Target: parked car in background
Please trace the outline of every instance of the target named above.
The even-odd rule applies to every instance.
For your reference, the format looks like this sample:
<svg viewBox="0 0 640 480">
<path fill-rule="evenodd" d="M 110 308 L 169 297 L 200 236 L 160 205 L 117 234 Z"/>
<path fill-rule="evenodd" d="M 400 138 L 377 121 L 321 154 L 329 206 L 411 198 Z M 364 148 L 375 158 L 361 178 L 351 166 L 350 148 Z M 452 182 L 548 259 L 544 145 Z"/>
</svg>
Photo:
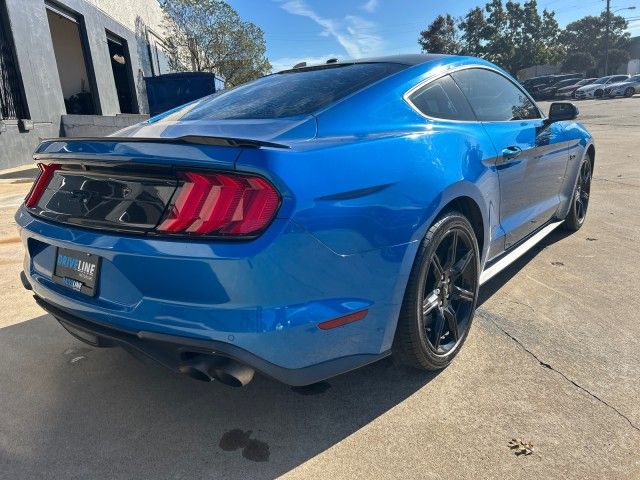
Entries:
<svg viewBox="0 0 640 480">
<path fill-rule="evenodd" d="M 640 93 L 640 74 L 630 77 L 628 80 L 617 83 L 612 84 L 606 87 L 604 91 L 604 97 L 614 97 L 619 96 L 630 97 L 637 93 Z"/>
<path fill-rule="evenodd" d="M 528 83 L 527 86 L 523 85 L 528 92 L 535 98 L 533 99 L 538 99 L 540 92 L 545 89 L 551 86 L 560 81 L 572 79 L 577 80 L 583 78 L 583 75 L 577 74 L 564 74 L 560 75 L 551 75 L 539 77 L 533 81 Z"/>
<path fill-rule="evenodd" d="M 577 108 L 569 103 L 552 103 L 547 116 L 509 74 L 480 58 L 435 55 L 405 55 L 301 67 L 269 75 L 120 131 L 115 137 L 46 139 L 34 153 L 41 173 L 16 216 L 26 253 L 22 281 L 38 302 L 74 336 L 97 347 L 120 346 L 192 378 L 241 386 L 252 380 L 254 369 L 288 384 L 307 385 L 393 355 L 405 363 L 424 370 L 444 369 L 461 349 L 473 320 L 480 284 L 489 280 L 560 225 L 576 232 L 586 219 L 595 149 L 591 134 L 576 120 Z"/>
<path fill-rule="evenodd" d="M 537 100 L 551 100 L 555 98 L 558 90 L 561 88 L 569 86 L 574 85 L 577 79 L 572 78 L 570 79 L 566 79 L 555 83 L 550 86 L 538 91 L 536 97 Z"/>
<path fill-rule="evenodd" d="M 556 76 L 552 75 L 546 75 L 544 76 L 540 76 L 531 78 L 520 82 L 525 89 L 530 92 L 533 88 L 537 88 L 540 85 L 546 84 L 550 81 Z"/>
<path fill-rule="evenodd" d="M 578 88 L 589 85 L 593 83 L 598 79 L 596 76 L 592 78 L 587 78 L 579 81 L 579 82 L 560 88 L 556 92 L 556 98 L 563 99 L 574 98 L 575 92 Z"/>
<path fill-rule="evenodd" d="M 614 75 L 610 76 L 601 77 L 591 84 L 583 87 L 578 88 L 575 92 L 575 99 L 585 99 L 600 98 L 603 96 L 605 87 L 612 84 L 625 81 L 629 78 L 629 75 Z"/>
</svg>

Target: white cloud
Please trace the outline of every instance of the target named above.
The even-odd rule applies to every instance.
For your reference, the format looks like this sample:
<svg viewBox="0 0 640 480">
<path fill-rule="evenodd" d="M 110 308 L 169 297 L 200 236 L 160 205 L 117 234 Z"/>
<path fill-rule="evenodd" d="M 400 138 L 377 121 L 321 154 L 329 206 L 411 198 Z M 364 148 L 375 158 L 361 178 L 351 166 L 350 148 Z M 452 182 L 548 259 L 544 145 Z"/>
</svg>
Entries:
<svg viewBox="0 0 640 480">
<path fill-rule="evenodd" d="M 347 15 L 341 20 L 326 18 L 319 15 L 306 4 L 304 0 L 289 0 L 280 4 L 283 9 L 291 14 L 305 17 L 310 19 L 323 28 L 321 35 L 330 36 L 336 39 L 345 50 L 349 57 L 356 58 L 370 55 L 379 50 L 382 44 L 382 39 L 376 32 L 376 24 L 355 15 Z"/>
<path fill-rule="evenodd" d="M 357 16 L 349 15 L 345 17 L 347 31 L 353 41 L 360 46 L 361 53 L 367 55 L 380 51 L 383 43 L 381 38 L 377 33 L 376 28 L 376 24 Z"/>
<path fill-rule="evenodd" d="M 309 65 L 320 64 L 325 63 L 328 59 L 335 58 L 341 59 L 340 55 L 334 53 L 321 56 L 286 57 L 269 60 L 272 66 L 272 71 L 275 72 L 292 68 L 295 65 L 301 62 L 305 62 Z"/>
<path fill-rule="evenodd" d="M 368 0 L 366 3 L 361 6 L 362 9 L 369 13 L 374 13 L 377 9 L 379 5 L 379 0 Z"/>
</svg>

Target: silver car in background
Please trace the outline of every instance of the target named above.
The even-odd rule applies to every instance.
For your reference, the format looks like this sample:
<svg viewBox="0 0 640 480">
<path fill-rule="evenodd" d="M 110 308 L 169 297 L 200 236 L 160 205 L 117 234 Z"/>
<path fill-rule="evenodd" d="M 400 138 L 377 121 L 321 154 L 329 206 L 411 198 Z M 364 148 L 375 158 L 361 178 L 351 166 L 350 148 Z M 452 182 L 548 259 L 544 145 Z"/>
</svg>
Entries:
<svg viewBox="0 0 640 480">
<path fill-rule="evenodd" d="M 604 89 L 611 84 L 627 81 L 630 75 L 613 75 L 600 78 L 591 84 L 580 88 L 575 91 L 575 99 L 584 99 L 601 98 L 604 94 Z"/>
<path fill-rule="evenodd" d="M 631 77 L 624 81 L 617 83 L 609 85 L 604 89 L 604 97 L 614 97 L 619 96 L 630 97 L 637 93 L 640 93 L 640 73 Z"/>
</svg>

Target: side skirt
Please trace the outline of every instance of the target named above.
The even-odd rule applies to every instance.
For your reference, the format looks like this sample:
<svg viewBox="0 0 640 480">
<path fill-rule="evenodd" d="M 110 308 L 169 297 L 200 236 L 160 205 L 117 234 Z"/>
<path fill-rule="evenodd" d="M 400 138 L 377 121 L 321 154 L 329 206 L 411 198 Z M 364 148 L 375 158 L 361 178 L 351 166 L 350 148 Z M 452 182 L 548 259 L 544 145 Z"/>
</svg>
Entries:
<svg viewBox="0 0 640 480">
<path fill-rule="evenodd" d="M 480 276 L 480 285 L 484 284 L 507 267 L 518 259 L 564 222 L 562 221 L 558 221 L 549 224 L 540 230 L 511 251 L 498 260 L 487 268 L 484 268 Z"/>
</svg>

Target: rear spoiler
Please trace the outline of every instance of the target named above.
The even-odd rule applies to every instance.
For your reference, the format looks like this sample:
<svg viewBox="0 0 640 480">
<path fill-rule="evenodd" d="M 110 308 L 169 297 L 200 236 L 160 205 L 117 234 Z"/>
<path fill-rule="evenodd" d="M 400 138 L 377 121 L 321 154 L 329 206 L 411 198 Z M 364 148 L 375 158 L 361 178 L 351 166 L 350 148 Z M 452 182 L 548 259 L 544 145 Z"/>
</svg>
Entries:
<svg viewBox="0 0 640 480">
<path fill-rule="evenodd" d="M 258 140 L 226 137 L 221 137 L 194 135 L 189 135 L 171 138 L 164 138 L 158 137 L 154 138 L 138 137 L 67 137 L 44 139 L 36 151 L 36 155 L 42 152 L 42 147 L 47 144 L 58 142 L 72 143 L 79 142 L 126 143 L 145 143 L 184 144 L 217 146 L 221 146 L 241 148 L 261 148 L 266 147 L 270 148 L 289 149 L 288 145 Z"/>
</svg>

